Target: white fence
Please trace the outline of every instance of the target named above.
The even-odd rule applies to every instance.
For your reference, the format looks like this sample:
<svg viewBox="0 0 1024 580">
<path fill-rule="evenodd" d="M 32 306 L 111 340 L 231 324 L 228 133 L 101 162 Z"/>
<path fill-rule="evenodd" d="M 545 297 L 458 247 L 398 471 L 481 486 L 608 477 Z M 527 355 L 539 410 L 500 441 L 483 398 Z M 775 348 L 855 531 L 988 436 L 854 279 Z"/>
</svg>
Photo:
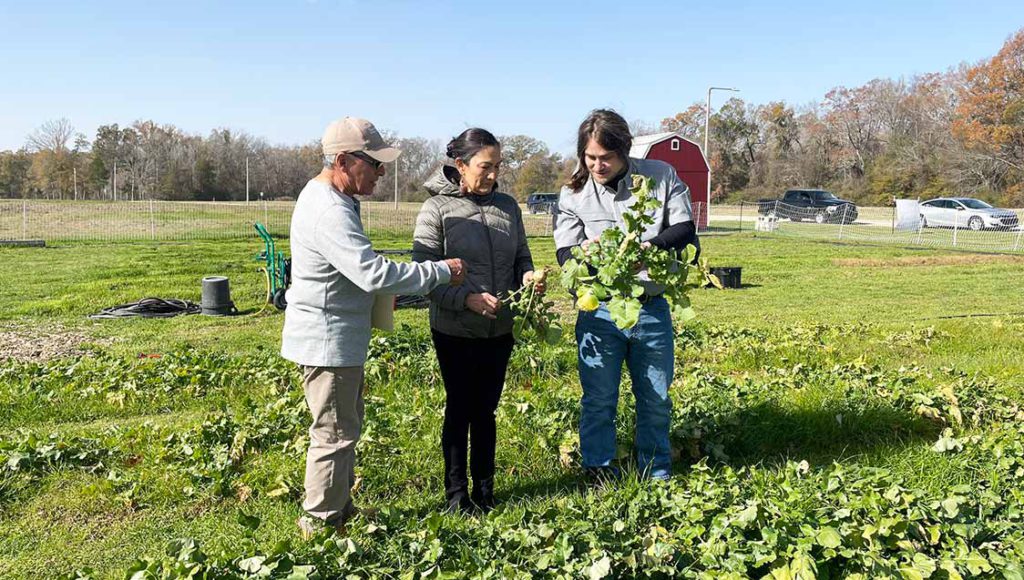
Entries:
<svg viewBox="0 0 1024 580">
<path fill-rule="evenodd" d="M 287 235 L 294 202 L 176 202 L 160 201 L 108 202 L 92 201 L 0 200 L 0 240 L 89 241 L 114 242 L 122 241 L 224 239 L 255 237 L 253 222 L 263 222 L 272 234 L 279 237 Z M 845 208 L 826 215 L 777 202 L 706 206 L 694 203 L 694 219 L 703 233 L 761 230 L 766 234 L 818 239 L 997 252 L 1024 252 L 1024 211 L 1014 209 L 1019 225 L 996 228 L 973 229 L 968 216 L 942 227 L 919 227 L 909 231 L 895 228 L 895 208 L 879 207 L 857 207 L 855 215 Z M 364 226 L 371 237 L 411 237 L 421 203 L 362 202 L 361 213 Z M 551 215 L 546 213 L 533 214 L 523 206 L 524 223 L 529 236 L 550 236 L 552 231 Z"/>
<path fill-rule="evenodd" d="M 1024 209 L 1008 210 L 1017 217 L 996 223 L 981 219 L 971 212 L 953 212 L 948 220 L 927 222 L 919 220 L 911 228 L 902 228 L 897 224 L 895 208 L 857 208 L 853 206 L 843 206 L 832 212 L 797 207 L 777 202 L 763 203 L 747 203 L 736 206 L 713 206 L 712 211 L 712 225 L 736 226 L 740 229 L 750 229 L 768 234 L 831 241 L 840 241 L 885 244 L 918 247 L 950 248 L 972 251 L 1010 253 L 1024 253 Z"/>
<path fill-rule="evenodd" d="M 275 202 L 243 203 L 144 201 L 124 202 L 87 202 L 24 200 L 2 200 L 0 204 L 0 240 L 89 241 L 183 240 L 200 239 L 217 239 L 255 236 L 254 221 L 264 222 L 275 234 L 286 230 L 292 204 Z"/>
<path fill-rule="evenodd" d="M 286 236 L 295 202 L 180 202 L 158 201 L 111 202 L 91 201 L 87 202 L 32 200 L 0 200 L 0 240 L 86 241 L 117 242 L 121 241 L 222 239 L 255 237 L 254 222 L 262 222 L 273 236 Z M 364 227 L 371 236 L 392 235 L 412 235 L 421 203 L 361 202 L 361 215 Z M 551 214 L 531 214 L 524 206 L 523 211 L 527 234 L 533 236 L 549 236 L 552 231 Z"/>
</svg>

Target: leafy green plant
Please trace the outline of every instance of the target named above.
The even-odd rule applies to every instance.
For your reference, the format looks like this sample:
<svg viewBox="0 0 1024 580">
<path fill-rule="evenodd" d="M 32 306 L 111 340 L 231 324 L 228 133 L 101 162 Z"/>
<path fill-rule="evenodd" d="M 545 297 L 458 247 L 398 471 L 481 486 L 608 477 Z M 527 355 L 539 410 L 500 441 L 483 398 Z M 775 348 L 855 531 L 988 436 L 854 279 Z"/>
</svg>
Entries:
<svg viewBox="0 0 1024 580">
<path fill-rule="evenodd" d="M 696 317 L 688 295 L 689 291 L 707 284 L 721 285 L 717 278 L 708 272 L 706 258 L 695 264 L 696 247 L 687 246 L 683 257 L 644 243 L 641 238 L 646 229 L 655 222 L 654 214 L 662 204 L 650 192 L 653 180 L 649 176 L 633 175 L 632 191 L 635 201 L 623 215 L 624 229 L 614 227 L 606 229 L 597 241 L 585 246 L 572 248 L 573 258 L 564 263 L 561 280 L 563 285 L 577 292 L 577 308 L 586 311 L 597 309 L 600 302 L 607 302 L 611 318 L 620 329 L 631 328 L 638 321 L 642 304 L 639 299 L 646 292 L 637 275 L 641 269 L 646 269 L 650 281 L 661 286 L 676 318 L 684 323 Z"/>
<path fill-rule="evenodd" d="M 242 470 L 243 461 L 251 454 L 274 448 L 298 452 L 306 447 L 305 433 L 308 426 L 308 415 L 300 391 L 294 390 L 261 406 L 247 405 L 232 412 L 219 412 L 212 414 L 200 425 L 186 432 L 169 434 L 164 440 L 161 459 L 182 469 L 202 489 L 210 488 L 220 496 L 230 495 L 236 478 Z M 186 494 L 196 493 L 196 488 L 189 488 Z"/>
<path fill-rule="evenodd" d="M 396 375 L 404 373 L 414 374 L 423 379 L 430 377 L 435 379 L 439 377 L 439 370 L 429 334 L 415 330 L 407 324 L 401 324 L 393 332 L 376 334 L 370 341 L 365 369 L 367 379 L 374 382 L 385 382 Z"/>
<path fill-rule="evenodd" d="M 92 471 L 102 469 L 114 454 L 105 446 L 104 442 L 96 439 L 77 437 L 62 437 L 56 434 L 51 434 L 47 437 L 40 437 L 34 433 L 22 432 L 11 438 L 0 437 L 0 468 L 14 472 L 50 470 L 73 467 Z"/>
<path fill-rule="evenodd" d="M 503 300 L 514 313 L 513 333 L 517 341 L 526 340 L 544 344 L 556 344 L 562 339 L 562 327 L 557 321 L 557 314 L 551 310 L 555 303 L 546 298 L 545 294 L 538 290 L 538 284 L 544 284 L 548 275 L 547 267 L 536 271 L 533 280 L 506 296 Z"/>
</svg>

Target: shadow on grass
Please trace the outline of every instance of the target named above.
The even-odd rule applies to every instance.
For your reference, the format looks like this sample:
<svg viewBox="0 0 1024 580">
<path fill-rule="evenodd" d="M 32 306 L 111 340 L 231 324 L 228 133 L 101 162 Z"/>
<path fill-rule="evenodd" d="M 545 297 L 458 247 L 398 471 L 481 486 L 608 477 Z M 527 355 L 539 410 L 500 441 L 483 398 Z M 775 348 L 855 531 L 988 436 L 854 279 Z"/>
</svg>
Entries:
<svg viewBox="0 0 1024 580">
<path fill-rule="evenodd" d="M 554 497 L 567 493 L 580 492 L 587 489 L 588 483 L 583 475 L 582 468 L 578 468 L 554 477 L 530 481 L 521 481 L 516 484 L 502 486 L 498 481 L 496 492 L 497 499 L 501 502 L 518 501 Z"/>
<path fill-rule="evenodd" d="M 761 284 L 757 284 L 741 283 L 740 287 L 727 287 L 723 289 L 725 290 L 732 291 L 750 289 L 763 287 Z M 714 289 L 714 286 L 707 286 L 706 289 Z"/>
<path fill-rule="evenodd" d="M 790 408 L 766 402 L 715 417 L 701 428 L 705 435 L 699 442 L 674 437 L 671 443 L 674 451 L 681 452 L 681 457 L 674 461 L 674 474 L 681 475 L 689 471 L 689 466 L 707 451 L 708 446 L 718 446 L 727 458 L 723 462 L 733 467 L 770 467 L 783 465 L 788 461 L 807 461 L 813 465 L 821 466 L 854 458 L 887 457 L 905 448 L 931 443 L 937 438 L 942 426 L 906 410 L 880 405 L 854 409 L 847 405 L 824 405 L 819 408 Z M 580 467 L 576 466 L 559 474 L 541 479 L 498 482 L 497 491 L 499 501 L 508 502 L 552 497 L 587 490 L 589 483 Z M 636 467 L 633 456 L 616 462 L 627 478 L 635 475 Z M 630 434 L 634 431 L 631 419 L 621 426 Z M 622 438 L 620 430 L 619 443 L 633 447 L 633 440 Z M 695 442 L 703 447 L 701 453 L 691 456 Z"/>
<path fill-rule="evenodd" d="M 703 428 L 706 435 L 699 443 L 706 449 L 708 445 L 718 445 L 727 458 L 723 462 L 733 467 L 778 466 L 790 461 L 806 460 L 813 465 L 821 466 L 858 457 L 874 457 L 890 455 L 900 449 L 930 443 L 936 439 L 943 426 L 905 410 L 884 406 L 878 406 L 856 409 L 840 405 L 827 405 L 817 409 L 787 408 L 771 403 L 762 403 L 717 417 Z M 497 483 L 499 501 L 517 501 L 555 496 L 587 490 L 588 482 L 579 466 L 562 474 L 533 481 L 519 481 L 505 485 Z M 685 474 L 697 459 L 689 453 L 695 442 L 673 438 L 672 450 L 681 452 L 681 458 L 674 461 L 674 474 Z M 636 468 L 634 458 L 623 458 L 617 462 L 626 477 L 633 475 Z M 633 440 L 622 440 L 621 434 L 619 444 L 633 445 Z M 633 433 L 632 420 L 625 427 L 628 432 Z"/>
<path fill-rule="evenodd" d="M 870 455 L 882 450 L 889 451 L 933 441 L 942 429 L 941 425 L 901 409 L 881 406 L 858 409 L 828 406 L 818 409 L 787 409 L 771 403 L 763 403 L 723 417 L 710 432 L 707 442 L 719 442 L 731 465 L 738 466 L 782 464 L 790 460 L 797 461 L 806 460 L 819 465 L 852 457 Z"/>
</svg>

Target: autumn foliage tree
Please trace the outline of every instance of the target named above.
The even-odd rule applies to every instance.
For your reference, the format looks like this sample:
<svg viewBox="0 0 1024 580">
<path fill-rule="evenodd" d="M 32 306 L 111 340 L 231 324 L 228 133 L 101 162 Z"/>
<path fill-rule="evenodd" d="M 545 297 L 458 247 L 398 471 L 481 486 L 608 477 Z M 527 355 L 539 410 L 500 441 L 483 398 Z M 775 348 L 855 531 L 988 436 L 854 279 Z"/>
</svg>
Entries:
<svg viewBox="0 0 1024 580">
<path fill-rule="evenodd" d="M 1002 206 L 1024 207 L 1024 29 L 1011 36 L 995 56 L 973 65 L 962 65 L 946 71 L 895 79 L 875 79 L 856 87 L 834 87 L 818 102 L 796 107 L 781 101 L 753 106 L 732 98 L 711 114 L 709 144 L 714 199 L 736 200 L 778 196 L 784 189 L 795 187 L 826 187 L 854 201 L 874 205 L 891 203 L 894 197 L 976 196 Z M 662 120 L 661 129 L 678 132 L 700 144 L 704 137 L 704 103 L 695 103 L 679 113 Z"/>
<path fill-rule="evenodd" d="M 1009 38 L 997 55 L 968 69 L 964 83 L 958 92 L 959 101 L 952 127 L 953 134 L 960 139 L 972 155 L 998 165 L 994 170 L 997 176 L 995 185 L 1007 187 L 1014 201 L 1024 205 L 1024 189 L 1021 184 L 1024 179 L 1024 28 Z"/>
</svg>

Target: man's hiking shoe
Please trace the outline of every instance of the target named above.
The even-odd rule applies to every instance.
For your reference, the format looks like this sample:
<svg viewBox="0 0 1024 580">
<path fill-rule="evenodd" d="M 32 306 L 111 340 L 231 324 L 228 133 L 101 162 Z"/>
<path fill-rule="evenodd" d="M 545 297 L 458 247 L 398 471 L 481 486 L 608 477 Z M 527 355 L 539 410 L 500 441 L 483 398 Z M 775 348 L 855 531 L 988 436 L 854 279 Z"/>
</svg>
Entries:
<svg viewBox="0 0 1024 580">
<path fill-rule="evenodd" d="M 331 532 L 342 536 L 346 532 L 344 522 L 337 525 L 332 525 L 322 520 L 307 515 L 298 518 L 297 523 L 301 536 L 304 541 L 309 541 L 320 535 L 329 535 Z"/>
<path fill-rule="evenodd" d="M 361 516 L 365 519 L 373 519 L 377 517 L 379 513 L 379 509 L 365 507 L 361 508 L 353 506 L 347 514 L 340 519 L 337 523 L 333 525 L 314 517 L 307 515 L 300 517 L 297 522 L 302 538 L 307 541 L 320 534 L 333 529 L 333 532 L 339 535 L 346 535 L 346 524 L 353 518 L 357 516 Z"/>
</svg>

